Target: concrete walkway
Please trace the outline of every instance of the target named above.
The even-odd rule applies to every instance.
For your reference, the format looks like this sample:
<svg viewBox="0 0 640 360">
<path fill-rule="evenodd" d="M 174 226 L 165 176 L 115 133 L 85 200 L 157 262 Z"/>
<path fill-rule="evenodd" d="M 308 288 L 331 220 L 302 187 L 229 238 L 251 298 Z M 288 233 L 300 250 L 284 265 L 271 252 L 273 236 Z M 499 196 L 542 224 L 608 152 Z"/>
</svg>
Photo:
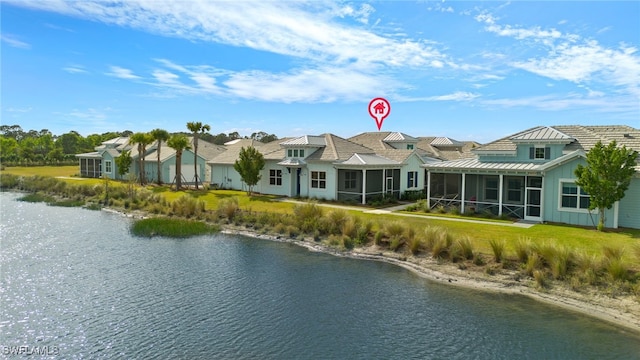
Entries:
<svg viewBox="0 0 640 360">
<path fill-rule="evenodd" d="M 427 214 L 421 214 L 401 213 L 397 212 L 405 209 L 413 204 L 404 204 L 386 208 L 378 209 L 371 209 L 359 207 L 343 205 L 317 203 L 317 205 L 324 207 L 356 211 L 360 211 L 364 213 L 373 214 L 385 214 L 408 217 L 437 220 L 452 221 L 490 225 L 523 228 L 529 228 L 537 224 L 535 223 L 522 220 L 514 223 L 502 222 L 497 222 L 480 220 L 461 218 L 452 218 L 448 217 L 434 216 Z M 301 204 L 307 204 L 307 202 L 285 198 L 281 198 L 279 201 Z"/>
</svg>

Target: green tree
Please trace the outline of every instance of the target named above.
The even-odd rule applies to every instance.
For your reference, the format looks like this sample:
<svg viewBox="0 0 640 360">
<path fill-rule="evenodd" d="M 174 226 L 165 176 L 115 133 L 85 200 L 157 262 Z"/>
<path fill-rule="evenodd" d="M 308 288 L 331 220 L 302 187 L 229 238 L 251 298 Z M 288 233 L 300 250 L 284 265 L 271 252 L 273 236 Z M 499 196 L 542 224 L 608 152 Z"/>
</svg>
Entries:
<svg viewBox="0 0 640 360">
<path fill-rule="evenodd" d="M 198 188 L 198 179 L 199 175 L 198 168 L 197 156 L 198 150 L 198 138 L 200 133 L 204 133 L 210 131 L 210 125 L 206 124 L 203 125 L 201 122 L 187 122 L 187 128 L 192 132 L 194 137 L 193 141 L 194 149 L 194 169 L 195 185 L 196 191 Z"/>
<path fill-rule="evenodd" d="M 587 166 L 578 165 L 574 172 L 577 178 L 575 183 L 590 195 L 589 210 L 598 209 L 599 213 L 599 222 L 597 227 L 600 232 L 604 229 L 605 217 L 605 209 L 611 209 L 615 202 L 623 198 L 626 191 L 635 172 L 636 160 L 638 156 L 638 152 L 631 149 L 627 149 L 626 146 L 618 147 L 615 141 L 606 146 L 600 140 L 587 154 L 586 158 Z"/>
<path fill-rule="evenodd" d="M 166 130 L 157 128 L 151 131 L 150 133 L 153 139 L 157 141 L 157 184 L 160 185 L 162 184 L 161 167 L 161 153 L 162 141 L 166 142 L 170 138 L 170 134 Z"/>
<path fill-rule="evenodd" d="M 19 147 L 18 142 L 15 138 L 4 136 L 6 135 L 0 135 L 0 158 L 1 162 L 12 161 L 16 161 L 18 157 L 18 151 Z"/>
<path fill-rule="evenodd" d="M 139 163 L 139 180 L 141 185 L 144 185 L 146 183 L 145 170 L 145 165 L 146 147 L 154 140 L 149 133 L 138 132 L 131 135 L 130 140 L 131 144 L 137 144 L 138 157 Z"/>
<path fill-rule="evenodd" d="M 264 168 L 265 162 L 263 155 L 255 148 L 250 146 L 246 148 L 242 147 L 239 155 L 239 159 L 235 161 L 234 168 L 240 175 L 242 179 L 248 186 L 248 194 L 251 195 L 253 187 L 260 181 L 261 177 L 260 172 Z"/>
<path fill-rule="evenodd" d="M 81 136 L 75 131 L 71 131 L 60 136 L 56 140 L 56 146 L 60 146 L 65 154 L 76 154 L 80 153 L 78 146 L 81 140 Z"/>
<path fill-rule="evenodd" d="M 115 162 L 118 168 L 118 174 L 120 178 L 122 178 L 128 173 L 133 160 L 132 161 L 131 152 L 127 150 L 125 150 L 121 152 L 119 156 L 115 158 Z"/>
<path fill-rule="evenodd" d="M 181 171 L 182 155 L 184 150 L 190 149 L 189 139 L 183 134 L 176 134 L 167 141 L 167 145 L 176 151 L 176 162 L 175 166 L 176 170 L 175 178 L 176 186 L 176 191 L 180 190 L 182 184 L 181 182 L 182 176 Z"/>
<path fill-rule="evenodd" d="M 64 156 L 64 154 L 61 148 L 59 147 L 55 147 L 50 151 L 48 152 L 46 156 L 47 160 L 51 163 L 57 163 L 63 160 Z"/>
</svg>

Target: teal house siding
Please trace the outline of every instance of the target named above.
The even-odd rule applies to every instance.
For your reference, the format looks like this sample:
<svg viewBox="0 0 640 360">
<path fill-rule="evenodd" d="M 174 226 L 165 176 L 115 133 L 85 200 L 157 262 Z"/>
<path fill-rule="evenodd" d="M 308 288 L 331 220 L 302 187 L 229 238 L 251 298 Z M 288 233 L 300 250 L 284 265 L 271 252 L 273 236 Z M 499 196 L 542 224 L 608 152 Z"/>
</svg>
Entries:
<svg viewBox="0 0 640 360">
<path fill-rule="evenodd" d="M 625 193 L 624 198 L 620 200 L 618 212 L 619 216 L 618 225 L 621 227 L 626 227 L 640 229 L 640 177 L 636 176 L 632 180 L 628 189 Z"/>
<path fill-rule="evenodd" d="M 586 161 L 580 157 L 546 172 L 544 179 L 544 221 L 563 223 L 586 226 L 594 226 L 598 223 L 599 215 L 597 210 L 589 211 L 587 209 L 562 207 L 562 194 L 561 183 L 570 183 L 576 179 L 574 172 L 578 164 L 586 165 Z M 605 211 L 606 219 L 605 227 L 614 227 L 614 208 Z"/>
</svg>

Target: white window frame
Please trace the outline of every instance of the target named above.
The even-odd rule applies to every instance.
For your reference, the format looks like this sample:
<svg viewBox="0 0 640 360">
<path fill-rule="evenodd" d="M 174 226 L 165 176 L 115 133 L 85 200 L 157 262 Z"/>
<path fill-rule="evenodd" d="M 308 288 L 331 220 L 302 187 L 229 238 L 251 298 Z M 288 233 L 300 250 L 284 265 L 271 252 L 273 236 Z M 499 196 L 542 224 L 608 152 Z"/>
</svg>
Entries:
<svg viewBox="0 0 640 360">
<path fill-rule="evenodd" d="M 581 187 L 575 184 L 575 179 L 559 179 L 558 194 L 558 211 L 568 212 L 585 213 L 590 213 L 591 211 L 587 208 L 580 208 L 580 201 L 581 197 L 589 197 L 589 195 L 585 195 L 581 194 Z M 563 191 L 563 183 L 570 183 L 575 185 L 577 189 L 575 196 L 577 200 L 576 207 L 564 207 L 562 203 Z M 567 196 L 573 196 L 573 194 L 567 194 Z"/>
<path fill-rule="evenodd" d="M 104 173 L 111 174 L 113 169 L 112 166 L 112 161 L 110 160 L 105 160 L 104 165 L 105 170 Z"/>
<path fill-rule="evenodd" d="M 310 187 L 313 189 L 326 189 L 327 181 L 327 175 L 326 171 L 311 171 L 310 174 Z M 324 177 L 319 176 L 323 173 Z M 314 187 L 314 182 L 316 182 L 316 184 Z"/>
<path fill-rule="evenodd" d="M 408 174 L 408 179 L 407 188 L 415 188 L 419 186 L 418 181 L 418 172 L 416 171 L 409 171 Z"/>
<path fill-rule="evenodd" d="M 274 186 L 282 186 L 282 170 L 278 169 L 270 169 L 269 172 L 269 185 Z"/>
</svg>

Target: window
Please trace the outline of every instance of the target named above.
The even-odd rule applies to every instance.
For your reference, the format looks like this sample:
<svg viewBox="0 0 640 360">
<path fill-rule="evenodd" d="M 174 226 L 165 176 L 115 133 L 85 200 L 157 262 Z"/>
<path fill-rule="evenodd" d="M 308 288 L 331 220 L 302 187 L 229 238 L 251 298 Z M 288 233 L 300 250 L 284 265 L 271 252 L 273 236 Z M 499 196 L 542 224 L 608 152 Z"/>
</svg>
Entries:
<svg viewBox="0 0 640 360">
<path fill-rule="evenodd" d="M 507 180 L 507 200 L 511 202 L 520 203 L 522 200 L 522 179 L 516 178 L 511 178 Z"/>
<path fill-rule="evenodd" d="M 272 185 L 281 186 L 282 184 L 282 170 L 271 169 L 269 173 L 269 184 Z"/>
<path fill-rule="evenodd" d="M 499 182 L 497 177 L 493 177 L 489 178 L 486 178 L 485 183 L 485 200 L 492 200 L 497 201 L 498 199 L 498 184 Z"/>
<path fill-rule="evenodd" d="M 407 144 L 407 150 L 412 150 L 414 149 L 414 145 L 412 144 Z"/>
<path fill-rule="evenodd" d="M 326 187 L 326 172 L 320 171 L 311 171 L 311 188 L 321 189 L 325 189 Z"/>
<path fill-rule="evenodd" d="M 588 209 L 590 203 L 590 199 L 589 195 L 573 182 L 561 182 L 561 208 L 574 209 Z"/>
<path fill-rule="evenodd" d="M 112 171 L 112 161 L 108 160 L 105 160 L 105 173 L 111 173 Z"/>
<path fill-rule="evenodd" d="M 292 157 L 304 157 L 304 149 L 288 149 L 287 152 L 287 157 L 291 158 Z"/>
<path fill-rule="evenodd" d="M 409 172 L 408 173 L 408 182 L 407 187 L 410 188 L 417 187 L 418 185 L 418 172 L 416 171 L 411 171 Z"/>
<path fill-rule="evenodd" d="M 356 189 L 357 181 L 357 173 L 354 171 L 348 171 L 346 172 L 345 173 L 345 189 Z"/>
<path fill-rule="evenodd" d="M 530 147 L 529 157 L 530 159 L 539 160 L 550 159 L 550 148 L 548 147 L 540 146 Z"/>
</svg>

